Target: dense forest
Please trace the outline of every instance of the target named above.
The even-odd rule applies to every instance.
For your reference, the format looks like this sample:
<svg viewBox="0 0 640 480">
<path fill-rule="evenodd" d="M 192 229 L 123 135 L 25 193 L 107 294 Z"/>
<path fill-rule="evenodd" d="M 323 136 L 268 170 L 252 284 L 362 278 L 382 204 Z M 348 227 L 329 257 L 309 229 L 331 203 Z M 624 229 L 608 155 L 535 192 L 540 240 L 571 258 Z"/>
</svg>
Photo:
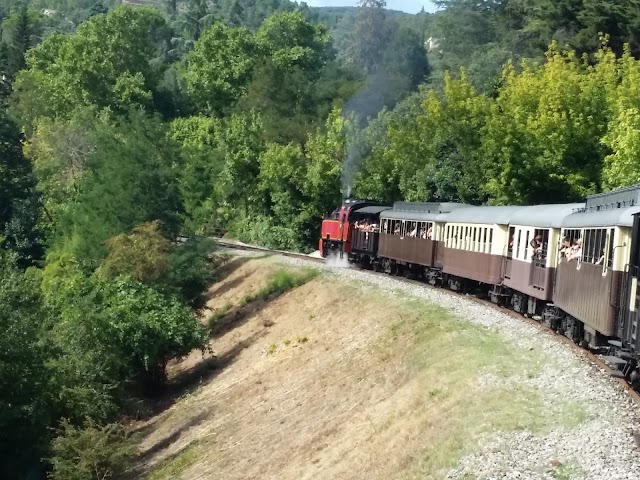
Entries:
<svg viewBox="0 0 640 480">
<path fill-rule="evenodd" d="M 571 201 L 587 194 L 640 181 L 637 159 L 640 152 L 640 13 L 631 0 L 441 0 L 439 13 L 411 15 L 386 11 L 384 0 L 362 0 L 358 9 L 317 9 L 285 0 L 170 0 L 155 3 L 82 0 L 1 1 L 0 55 L 0 329 L 0 478 L 42 478 L 65 479 L 118 478 L 136 454 L 127 438 L 126 418 L 142 416 L 167 387 L 167 363 L 194 350 L 208 348 L 208 331 L 200 320 L 207 288 L 213 278 L 215 245 L 204 238 L 222 230 L 237 238 L 283 249 L 313 250 L 320 221 L 347 193 L 388 202 L 401 199 L 507 204 Z"/>
</svg>

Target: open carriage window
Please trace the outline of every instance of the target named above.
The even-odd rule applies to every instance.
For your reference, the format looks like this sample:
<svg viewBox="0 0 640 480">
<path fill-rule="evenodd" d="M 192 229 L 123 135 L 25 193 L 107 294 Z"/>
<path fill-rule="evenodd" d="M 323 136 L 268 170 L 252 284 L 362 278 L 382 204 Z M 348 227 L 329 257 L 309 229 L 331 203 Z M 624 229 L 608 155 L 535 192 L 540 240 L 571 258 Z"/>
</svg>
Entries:
<svg viewBox="0 0 640 480">
<path fill-rule="evenodd" d="M 508 258 L 513 258 L 514 246 L 515 238 L 515 227 L 510 227 L 509 230 L 507 253 Z"/>
<path fill-rule="evenodd" d="M 582 261 L 599 265 L 603 265 L 605 262 L 606 236 L 608 232 L 604 229 L 589 229 L 584 232 L 583 254 Z"/>
<path fill-rule="evenodd" d="M 613 260 L 615 244 L 615 229 L 611 228 L 609 231 L 609 241 L 607 245 L 607 250 L 606 254 L 607 262 L 607 267 L 612 269 L 613 265 Z"/>
<path fill-rule="evenodd" d="M 548 251 L 549 229 L 535 229 L 533 239 L 529 243 L 529 249 L 530 247 L 532 261 L 539 266 L 545 266 Z"/>
<path fill-rule="evenodd" d="M 560 260 L 570 261 L 575 260 L 582 256 L 582 231 L 579 229 L 566 229 L 563 230 L 559 248 L 559 252 Z"/>
</svg>

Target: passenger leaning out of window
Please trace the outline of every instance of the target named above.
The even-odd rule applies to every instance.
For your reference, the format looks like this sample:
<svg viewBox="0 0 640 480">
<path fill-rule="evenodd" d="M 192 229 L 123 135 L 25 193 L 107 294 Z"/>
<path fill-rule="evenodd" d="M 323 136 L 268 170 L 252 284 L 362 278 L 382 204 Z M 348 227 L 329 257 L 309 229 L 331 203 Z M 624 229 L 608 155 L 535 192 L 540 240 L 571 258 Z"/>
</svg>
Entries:
<svg viewBox="0 0 640 480">
<path fill-rule="evenodd" d="M 568 237 L 563 237 L 561 244 L 560 252 L 560 257 L 569 260 L 569 256 L 571 247 L 571 243 Z"/>
<path fill-rule="evenodd" d="M 567 260 L 576 260 L 581 258 L 582 256 L 582 239 L 578 238 L 575 243 L 575 244 L 570 247 L 569 252 L 567 256 Z"/>
<path fill-rule="evenodd" d="M 540 258 L 542 253 L 542 237 L 541 235 L 537 235 L 531 240 L 530 245 L 532 248 L 532 257 L 533 259 Z"/>
</svg>

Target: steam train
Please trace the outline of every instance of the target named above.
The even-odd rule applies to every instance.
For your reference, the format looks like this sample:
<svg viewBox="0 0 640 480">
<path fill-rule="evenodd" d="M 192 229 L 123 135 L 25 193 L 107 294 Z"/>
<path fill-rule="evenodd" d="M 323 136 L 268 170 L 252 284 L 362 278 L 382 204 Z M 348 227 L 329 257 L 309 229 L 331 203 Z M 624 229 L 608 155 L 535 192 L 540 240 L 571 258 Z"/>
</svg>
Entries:
<svg viewBox="0 0 640 480">
<path fill-rule="evenodd" d="M 485 295 L 493 302 L 538 320 L 586 348 L 605 354 L 604 360 L 616 367 L 613 375 L 627 380 L 636 390 L 640 390 L 640 372 L 638 367 L 640 341 L 638 280 L 640 276 L 640 185 L 587 197 L 584 203 L 525 206 L 473 206 L 459 203 L 397 202 L 392 207 L 369 201 L 347 200 L 322 222 L 319 248 L 322 256 L 337 255 L 346 257 L 350 263 L 395 275 L 405 274 L 419 277 L 433 285 L 443 286 L 458 291 Z"/>
</svg>

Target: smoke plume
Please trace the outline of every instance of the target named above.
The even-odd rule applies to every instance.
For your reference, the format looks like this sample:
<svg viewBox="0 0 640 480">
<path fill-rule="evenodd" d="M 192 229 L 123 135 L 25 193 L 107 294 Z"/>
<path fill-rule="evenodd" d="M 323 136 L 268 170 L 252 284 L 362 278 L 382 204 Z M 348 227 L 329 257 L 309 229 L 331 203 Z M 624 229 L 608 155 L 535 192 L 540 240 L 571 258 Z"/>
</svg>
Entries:
<svg viewBox="0 0 640 480">
<path fill-rule="evenodd" d="M 363 134 L 370 119 L 375 118 L 380 111 L 386 106 L 392 106 L 394 102 L 394 87 L 390 88 L 392 80 L 384 71 L 369 76 L 363 88 L 347 102 L 343 115 L 350 120 L 347 135 L 347 154 L 343 164 L 342 175 L 342 190 L 344 199 L 350 197 L 355 178 L 361 167 L 363 158 L 368 154 L 368 146 Z"/>
</svg>

